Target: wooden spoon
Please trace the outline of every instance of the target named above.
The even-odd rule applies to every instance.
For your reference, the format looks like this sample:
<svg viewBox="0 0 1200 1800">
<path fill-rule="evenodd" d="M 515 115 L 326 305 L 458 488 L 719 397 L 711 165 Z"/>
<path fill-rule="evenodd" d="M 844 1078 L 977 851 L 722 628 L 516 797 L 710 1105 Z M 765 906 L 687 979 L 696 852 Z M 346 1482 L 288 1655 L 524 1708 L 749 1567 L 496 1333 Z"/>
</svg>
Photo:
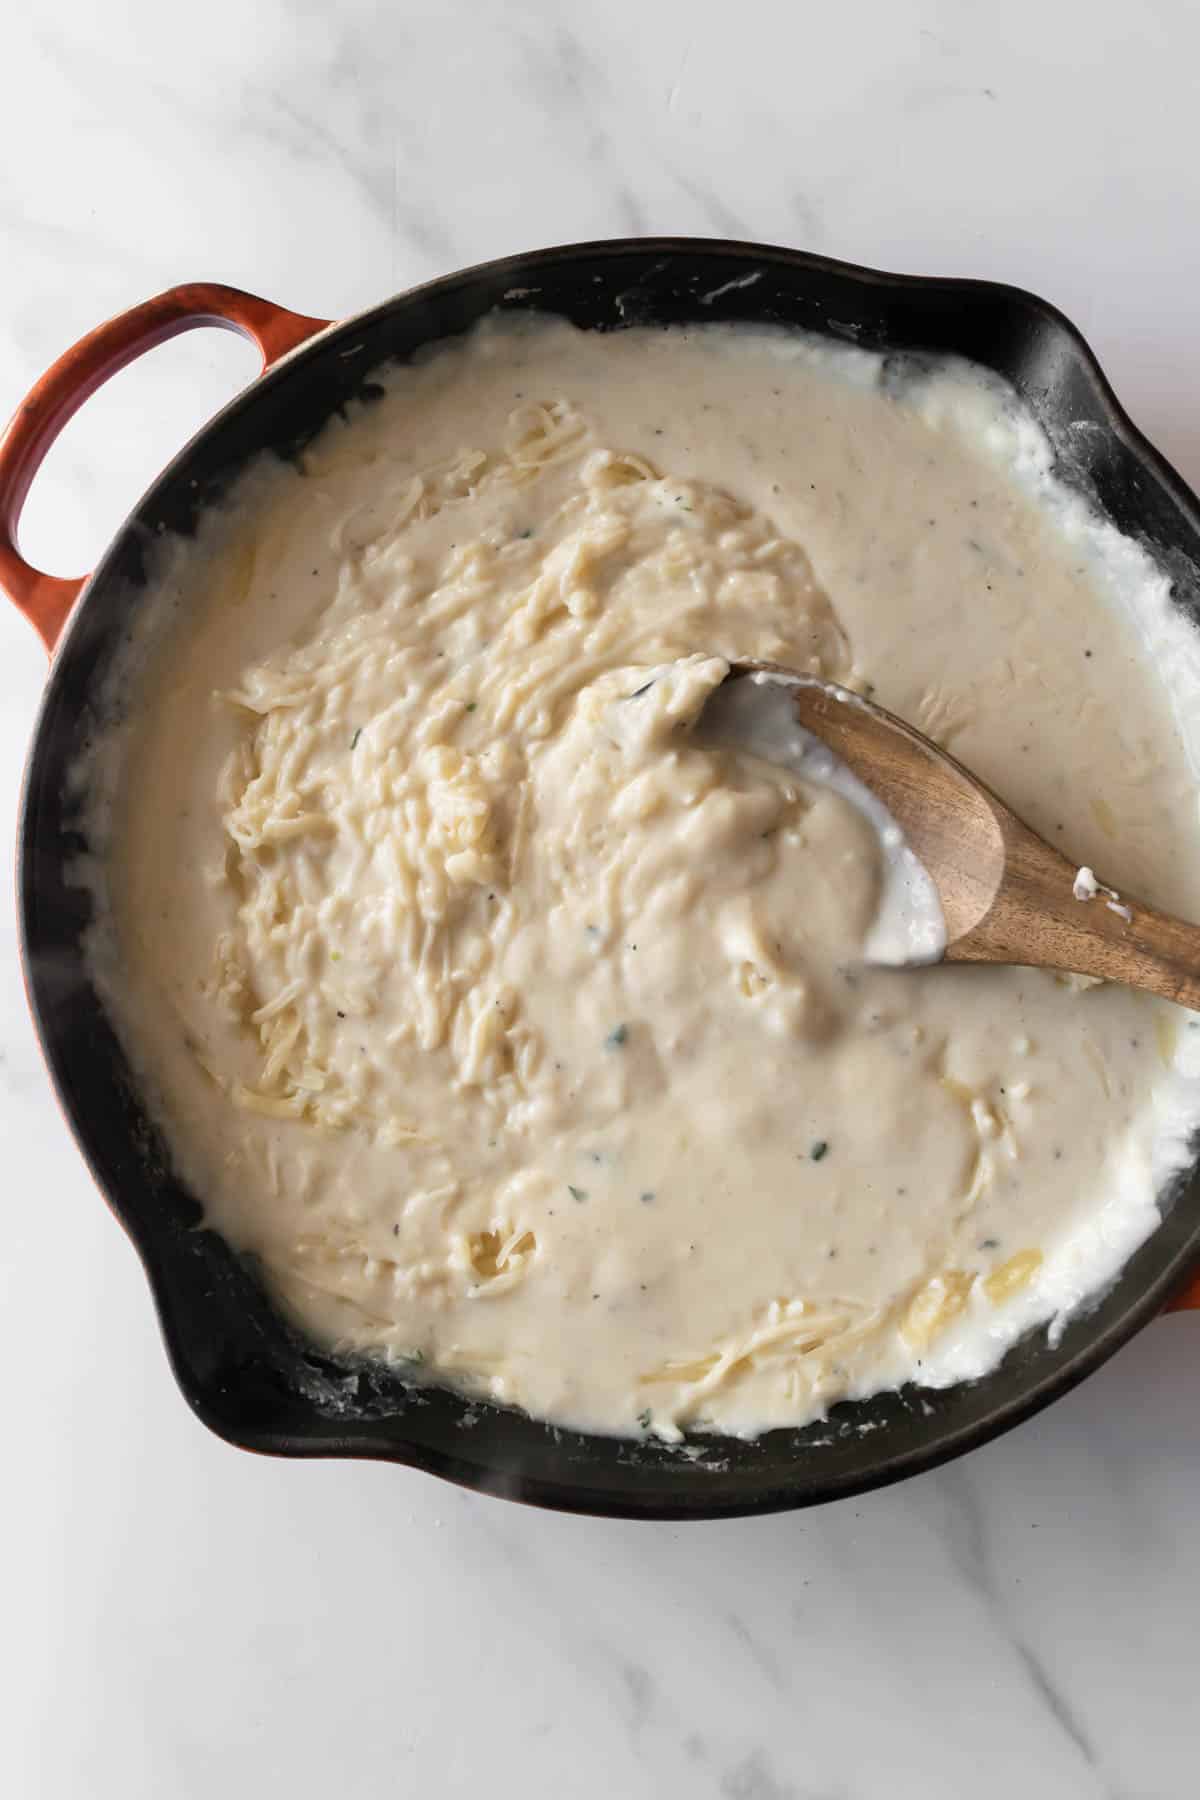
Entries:
<svg viewBox="0 0 1200 1800">
<path fill-rule="evenodd" d="M 1200 927 L 1165 915 L 1127 892 L 1107 888 L 1031 830 L 996 794 L 947 753 L 895 715 L 842 687 L 768 663 L 734 664 L 723 686 L 775 676 L 784 679 L 797 722 L 819 739 L 883 803 L 936 887 L 945 921 L 946 942 L 942 960 L 957 963 L 1000 963 L 1051 967 L 1141 988 L 1200 1011 Z"/>
</svg>

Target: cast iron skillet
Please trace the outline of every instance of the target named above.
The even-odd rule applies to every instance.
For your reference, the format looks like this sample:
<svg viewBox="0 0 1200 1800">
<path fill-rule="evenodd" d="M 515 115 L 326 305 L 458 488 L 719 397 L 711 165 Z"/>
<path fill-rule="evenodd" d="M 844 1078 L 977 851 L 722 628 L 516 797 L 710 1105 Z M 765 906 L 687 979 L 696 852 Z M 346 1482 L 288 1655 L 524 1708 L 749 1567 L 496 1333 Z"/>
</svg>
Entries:
<svg viewBox="0 0 1200 1800">
<path fill-rule="evenodd" d="M 408 1391 L 380 1370 L 339 1365 L 293 1335 L 271 1308 L 251 1269 L 201 1222 L 201 1207 L 173 1175 L 80 952 L 92 901 L 71 879 L 70 862 L 86 847 L 67 774 L 96 724 L 97 692 L 133 610 L 157 604 L 152 546 L 162 532 L 192 533 L 200 514 L 264 447 L 291 457 L 348 401 L 369 396 L 378 365 L 468 327 L 492 308 L 550 310 L 590 329 L 710 320 L 781 321 L 885 352 L 961 353 L 1011 380 L 1050 433 L 1066 476 L 1089 492 L 1122 530 L 1144 541 L 1174 575 L 1177 602 L 1200 620 L 1200 506 L 1176 474 L 1130 424 L 1080 334 L 1050 305 L 1022 291 L 986 283 L 891 276 L 784 249 L 715 241 L 656 238 L 569 246 L 503 259 L 428 284 L 335 327 L 227 288 L 201 284 L 174 289 L 103 325 L 65 355 L 33 390 L 0 442 L 0 581 L 55 653 L 28 764 L 20 831 L 19 890 L 27 986 L 37 1028 L 63 1108 L 99 1185 L 142 1256 L 179 1386 L 202 1421 L 234 1444 L 282 1455 L 375 1457 L 415 1465 L 457 1482 L 537 1504 L 599 1514 L 670 1518 L 730 1515 L 808 1505 L 883 1485 L 976 1446 L 1064 1393 L 1161 1309 L 1200 1258 L 1200 1177 L 1194 1169 L 1174 1185 L 1162 1224 L 1097 1304 L 1071 1322 L 1056 1347 L 1032 1333 L 984 1380 L 945 1391 L 909 1390 L 837 1407 L 825 1424 L 770 1432 L 754 1442 L 703 1438 L 691 1459 L 660 1447 L 557 1431 L 518 1414 L 438 1390 Z M 154 343 L 202 323 L 236 328 L 259 343 L 265 372 L 202 430 L 154 483 L 86 582 L 48 578 L 25 564 L 14 543 L 18 510 L 44 451 L 75 408 L 110 374 Z"/>
</svg>

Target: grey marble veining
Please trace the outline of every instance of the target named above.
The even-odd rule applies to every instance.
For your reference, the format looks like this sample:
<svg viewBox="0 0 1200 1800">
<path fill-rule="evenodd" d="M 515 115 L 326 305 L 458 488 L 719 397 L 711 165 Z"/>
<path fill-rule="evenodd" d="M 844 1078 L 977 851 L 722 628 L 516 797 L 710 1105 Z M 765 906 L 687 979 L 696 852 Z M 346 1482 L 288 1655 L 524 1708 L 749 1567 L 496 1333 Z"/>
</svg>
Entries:
<svg viewBox="0 0 1200 1800">
<path fill-rule="evenodd" d="M 1200 1317 L 1165 1319 L 1051 1411 L 966 1460 L 897 1488 L 811 1514 L 681 1528 L 538 1515 L 386 1467 L 280 1464 L 238 1455 L 203 1432 L 173 1389 L 136 1260 L 98 1199 L 57 1115 L 22 999 L 11 904 L 0 915 L 0 1282 L 10 1438 L 0 1555 L 3 1790 L 25 1800 L 175 1800 L 216 1793 L 315 1796 L 715 1796 L 715 1800 L 1184 1799 L 1196 1791 Z M 705 0 L 532 0 L 172 5 L 51 3 L 7 17 L 0 201 L 0 409 L 12 407 L 37 371 L 98 318 L 182 278 L 229 279 L 307 312 L 340 315 L 455 265 L 541 243 L 630 232 L 691 232 L 776 239 L 883 266 L 1000 277 L 1046 292 L 1091 334 L 1132 413 L 1195 480 L 1200 477 L 1194 73 L 1200 15 L 1187 1 L 954 7 L 935 0 L 862 0 L 855 8 Z M 158 353 L 88 406 L 53 454 L 27 512 L 26 548 L 61 573 L 83 568 L 171 449 L 254 370 L 247 347 L 200 332 Z M 0 606 L 0 828 L 11 845 L 20 773 L 44 666 L 32 632 Z"/>
</svg>

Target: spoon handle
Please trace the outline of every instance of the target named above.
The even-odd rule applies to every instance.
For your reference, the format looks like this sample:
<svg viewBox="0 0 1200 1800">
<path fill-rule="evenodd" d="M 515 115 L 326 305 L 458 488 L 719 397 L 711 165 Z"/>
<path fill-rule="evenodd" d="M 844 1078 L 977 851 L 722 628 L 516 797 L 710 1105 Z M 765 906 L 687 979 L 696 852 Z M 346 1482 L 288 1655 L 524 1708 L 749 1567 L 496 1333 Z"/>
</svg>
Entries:
<svg viewBox="0 0 1200 1800">
<path fill-rule="evenodd" d="M 1011 814 L 1003 820 L 1007 854 L 1003 878 L 984 917 L 966 933 L 949 944 L 944 960 L 956 962 L 1004 962 L 1057 968 L 1141 988 L 1194 1010 L 1200 1010 L 1200 926 L 1166 915 L 1127 892 L 1110 888 L 1074 865 Z"/>
</svg>

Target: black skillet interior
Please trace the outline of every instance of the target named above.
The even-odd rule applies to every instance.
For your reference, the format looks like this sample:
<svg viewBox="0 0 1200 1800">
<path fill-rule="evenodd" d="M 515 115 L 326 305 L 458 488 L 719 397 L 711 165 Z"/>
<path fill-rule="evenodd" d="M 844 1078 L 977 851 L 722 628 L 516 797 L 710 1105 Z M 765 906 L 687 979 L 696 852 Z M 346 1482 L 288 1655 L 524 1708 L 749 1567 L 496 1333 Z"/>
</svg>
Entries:
<svg viewBox="0 0 1200 1800">
<path fill-rule="evenodd" d="M 825 1424 L 768 1433 L 754 1442 L 704 1437 L 687 1457 L 658 1446 L 576 1435 L 441 1390 L 407 1391 L 387 1373 L 335 1364 L 284 1327 L 249 1269 L 200 1220 L 200 1207 L 175 1178 L 86 969 L 80 944 L 92 904 L 69 870 L 84 845 L 67 775 L 95 725 L 94 700 L 132 606 L 155 604 L 152 545 L 161 532 L 191 533 L 202 507 L 223 494 L 248 459 L 266 447 L 289 457 L 365 387 L 377 365 L 467 328 L 493 307 L 546 309 L 591 329 L 728 320 L 803 326 L 874 350 L 963 354 L 1009 378 L 1048 430 L 1068 477 L 1087 488 L 1122 530 L 1146 541 L 1174 573 L 1179 604 L 1200 613 L 1200 512 L 1190 492 L 1125 419 L 1085 344 L 1064 318 L 1034 296 L 990 284 L 894 277 L 777 249 L 693 240 L 638 240 L 567 247 L 494 262 L 392 300 L 332 332 L 241 394 L 164 472 L 114 541 L 77 611 L 52 670 L 28 770 L 21 834 L 20 890 L 30 990 L 38 1026 L 64 1107 L 101 1187 L 139 1249 L 151 1280 L 174 1370 L 189 1403 L 212 1430 L 245 1447 L 289 1455 L 355 1455 L 391 1459 L 529 1502 L 600 1514 L 684 1518 L 763 1511 L 834 1499 L 909 1474 L 977 1444 L 1064 1392 L 1152 1315 L 1200 1249 L 1200 1182 L 1180 1179 L 1162 1226 L 1131 1260 L 1113 1289 L 1050 1348 L 1043 1332 L 1026 1338 L 986 1380 L 944 1391 L 908 1390 L 838 1407 Z"/>
</svg>

